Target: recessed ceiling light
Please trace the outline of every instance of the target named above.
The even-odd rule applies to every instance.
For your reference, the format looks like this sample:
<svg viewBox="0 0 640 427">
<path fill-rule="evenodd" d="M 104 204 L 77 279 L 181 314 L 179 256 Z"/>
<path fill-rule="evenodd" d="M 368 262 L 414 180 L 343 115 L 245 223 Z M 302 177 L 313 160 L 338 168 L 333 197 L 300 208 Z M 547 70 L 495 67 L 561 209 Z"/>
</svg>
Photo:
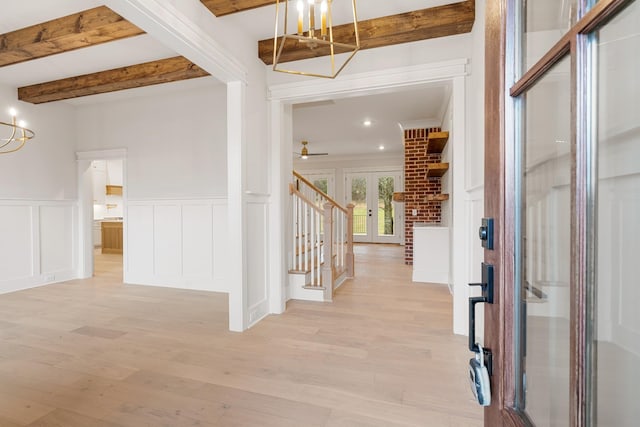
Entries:
<svg viewBox="0 0 640 427">
<path fill-rule="evenodd" d="M 379 145 L 379 147 L 378 147 L 381 151 L 385 149 L 384 145 Z"/>
<path fill-rule="evenodd" d="M 368 127 L 371 126 L 372 123 L 371 120 L 367 119 L 365 121 L 364 119 L 363 125 Z"/>
</svg>

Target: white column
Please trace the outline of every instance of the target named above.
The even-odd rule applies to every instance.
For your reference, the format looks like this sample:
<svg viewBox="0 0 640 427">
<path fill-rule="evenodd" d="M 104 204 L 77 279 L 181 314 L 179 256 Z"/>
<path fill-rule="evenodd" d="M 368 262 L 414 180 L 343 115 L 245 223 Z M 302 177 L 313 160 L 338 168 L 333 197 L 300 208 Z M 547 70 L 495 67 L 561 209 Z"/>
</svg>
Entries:
<svg viewBox="0 0 640 427">
<path fill-rule="evenodd" d="M 244 191 L 245 185 L 245 167 L 244 156 L 246 143 L 245 138 L 244 120 L 246 89 L 245 84 L 239 81 L 227 83 L 227 157 L 228 179 L 228 236 L 229 264 L 227 268 L 227 275 L 229 283 L 229 329 L 238 332 L 245 330 L 248 325 L 246 254 L 245 246 L 247 242 L 245 219 Z"/>
<path fill-rule="evenodd" d="M 291 240 L 291 202 L 287 188 L 292 179 L 292 172 L 293 163 L 291 154 L 292 136 L 292 106 L 276 100 L 270 102 L 270 155 L 271 167 L 270 174 L 271 178 L 270 187 L 271 200 L 269 217 L 270 217 L 269 247 L 270 253 L 269 312 L 275 314 L 279 314 L 285 312 L 287 295 L 286 290 L 288 283 L 288 244 Z"/>
<path fill-rule="evenodd" d="M 469 226 L 466 221 L 466 205 L 468 197 L 465 187 L 465 173 L 466 120 L 465 77 L 453 78 L 452 109 L 453 122 L 452 129 L 453 142 L 451 163 L 453 164 L 452 194 L 450 199 L 452 204 L 451 240 L 450 255 L 453 289 L 453 331 L 457 334 L 467 335 L 468 309 L 468 255 L 471 242 Z"/>
</svg>

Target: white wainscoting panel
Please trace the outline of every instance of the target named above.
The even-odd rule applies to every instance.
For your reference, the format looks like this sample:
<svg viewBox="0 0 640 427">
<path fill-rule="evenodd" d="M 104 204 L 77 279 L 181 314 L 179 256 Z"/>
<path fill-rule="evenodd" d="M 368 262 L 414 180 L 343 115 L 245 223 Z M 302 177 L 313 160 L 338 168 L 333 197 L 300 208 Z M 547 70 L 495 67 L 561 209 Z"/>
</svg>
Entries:
<svg viewBox="0 0 640 427">
<path fill-rule="evenodd" d="M 215 261 L 213 250 L 213 242 L 216 237 L 213 233 L 213 206 L 201 205 L 184 205 L 182 208 L 182 245 L 184 254 L 189 254 L 191 255 L 183 258 L 182 265 L 184 277 L 188 279 L 203 277 L 213 274 L 213 264 L 211 260 Z"/>
<path fill-rule="evenodd" d="M 2 238 L 0 241 L 0 271 L 2 272 L 0 278 L 2 281 L 28 278 L 34 274 L 33 261 L 34 257 L 33 252 L 34 248 L 33 243 L 34 238 L 32 230 L 32 206 L 0 206 L 0 235 Z"/>
<path fill-rule="evenodd" d="M 183 253 L 182 246 L 182 206 L 177 205 L 154 205 L 154 272 L 156 276 L 165 278 L 171 281 L 178 280 L 182 275 L 182 257 Z"/>
<path fill-rule="evenodd" d="M 190 199 L 188 200 L 129 200 L 126 215 L 127 266 L 124 276 L 125 283 L 220 292 L 228 292 L 226 277 L 227 217 L 227 199 Z"/>
<path fill-rule="evenodd" d="M 0 205 L 0 275 L 0 294 L 72 279 L 77 277 L 75 262 L 75 247 L 77 204 L 73 201 L 1 200 Z"/>
<path fill-rule="evenodd" d="M 40 263 L 42 272 L 49 274 L 73 270 L 74 261 L 73 236 L 74 206 L 48 206 L 44 205 L 39 207 L 40 213 L 40 234 L 41 256 Z"/>
<path fill-rule="evenodd" d="M 247 302 L 249 310 L 249 326 L 253 325 L 268 314 L 269 308 L 268 278 L 269 274 L 268 239 L 267 233 L 268 229 L 268 205 L 266 197 L 256 196 L 249 196 L 246 205 L 247 233 L 246 251 L 247 257 Z"/>
<path fill-rule="evenodd" d="M 154 208 L 153 204 L 145 205 L 137 205 L 133 202 L 128 200 L 126 221 L 125 225 L 127 234 L 126 239 L 127 245 L 126 249 L 127 265 L 127 270 L 124 275 L 125 282 L 130 283 L 138 283 L 145 278 L 151 278 L 154 274 L 154 223 L 153 218 L 154 212 Z"/>
</svg>

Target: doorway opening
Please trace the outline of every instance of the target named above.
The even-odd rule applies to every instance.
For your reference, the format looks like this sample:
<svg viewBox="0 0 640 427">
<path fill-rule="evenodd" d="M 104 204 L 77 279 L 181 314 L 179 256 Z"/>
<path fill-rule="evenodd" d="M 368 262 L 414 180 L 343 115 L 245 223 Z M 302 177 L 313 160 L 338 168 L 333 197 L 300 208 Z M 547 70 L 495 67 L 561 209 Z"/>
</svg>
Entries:
<svg viewBox="0 0 640 427">
<path fill-rule="evenodd" d="M 78 238 L 79 278 L 97 277 L 106 279 L 114 283 L 123 283 L 126 269 L 126 193 L 126 150 L 104 150 L 106 151 L 77 152 L 79 192 Z"/>
<path fill-rule="evenodd" d="M 93 208 L 93 222 L 92 229 L 94 277 L 105 277 L 121 282 L 123 277 L 123 221 L 124 217 L 123 194 L 123 159 L 109 159 L 107 160 L 93 160 L 90 167 L 92 184 Z"/>
</svg>

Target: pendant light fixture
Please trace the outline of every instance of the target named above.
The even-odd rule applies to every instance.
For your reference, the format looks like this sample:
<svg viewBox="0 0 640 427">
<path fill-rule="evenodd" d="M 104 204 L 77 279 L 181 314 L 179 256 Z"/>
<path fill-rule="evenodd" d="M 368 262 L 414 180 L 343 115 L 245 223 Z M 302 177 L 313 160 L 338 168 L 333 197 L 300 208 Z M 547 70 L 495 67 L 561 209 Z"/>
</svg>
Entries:
<svg viewBox="0 0 640 427">
<path fill-rule="evenodd" d="M 11 117 L 11 123 L 1 122 L 0 120 L 0 127 L 3 131 L 0 135 L 0 154 L 8 154 L 19 150 L 24 146 L 26 142 L 34 137 L 35 133 L 31 130 L 26 128 L 26 123 L 22 121 L 17 121 L 17 113 L 15 109 L 11 108 L 9 113 Z M 4 127 L 10 128 L 7 130 Z M 6 134 L 3 132 L 6 130 Z"/>
<path fill-rule="evenodd" d="M 276 14 L 273 67 L 274 71 L 307 76 L 330 78 L 335 78 L 353 57 L 360 47 L 356 8 L 356 0 L 276 0 Z M 351 4 L 352 21 L 347 24 L 338 26 L 339 30 L 334 31 L 332 12 L 336 3 L 341 3 L 342 7 Z M 300 49 L 310 49 L 317 58 L 309 61 L 306 65 L 300 62 L 296 63 L 295 67 L 283 66 L 283 62 L 288 62 L 296 60 L 294 52 Z"/>
</svg>

